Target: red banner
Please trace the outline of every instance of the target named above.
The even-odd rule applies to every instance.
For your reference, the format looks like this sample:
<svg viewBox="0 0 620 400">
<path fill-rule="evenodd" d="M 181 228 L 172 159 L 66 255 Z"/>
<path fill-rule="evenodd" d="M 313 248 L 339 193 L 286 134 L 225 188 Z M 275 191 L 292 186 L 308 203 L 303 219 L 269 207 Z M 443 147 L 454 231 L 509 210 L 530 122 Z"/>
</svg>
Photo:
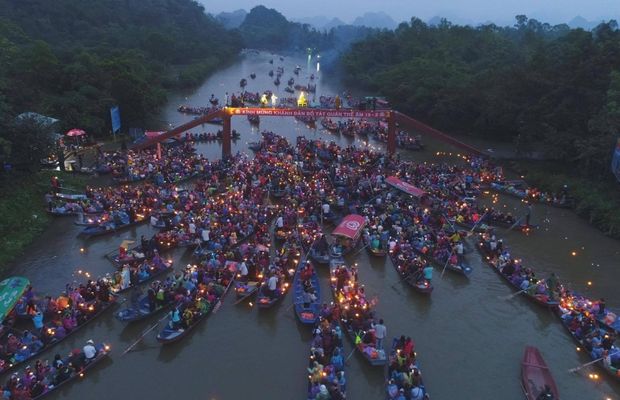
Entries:
<svg viewBox="0 0 620 400">
<path fill-rule="evenodd" d="M 401 180 L 393 176 L 391 176 L 386 179 L 387 183 L 396 188 L 410 195 L 418 198 L 423 196 L 425 193 L 423 190 L 408 183 Z"/>
<path fill-rule="evenodd" d="M 365 225 L 365 217 L 355 214 L 350 214 L 343 218 L 339 225 L 332 231 L 332 235 L 337 235 L 346 237 L 352 239 L 356 239 L 360 234 Z"/>
<path fill-rule="evenodd" d="M 389 115 L 389 111 L 383 110 L 371 111 L 324 109 L 301 108 L 297 109 L 283 108 L 228 108 L 227 110 L 232 116 L 240 115 L 263 116 L 281 116 L 304 117 L 327 118 L 387 118 Z"/>
</svg>

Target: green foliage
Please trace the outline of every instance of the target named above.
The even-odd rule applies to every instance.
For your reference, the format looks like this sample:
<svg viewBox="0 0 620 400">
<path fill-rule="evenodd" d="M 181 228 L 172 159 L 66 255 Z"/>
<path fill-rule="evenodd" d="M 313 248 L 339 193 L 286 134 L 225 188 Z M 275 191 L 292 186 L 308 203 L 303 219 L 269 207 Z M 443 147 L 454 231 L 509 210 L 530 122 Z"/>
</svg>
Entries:
<svg viewBox="0 0 620 400">
<path fill-rule="evenodd" d="M 86 184 L 84 177 L 57 172 L 43 171 L 35 174 L 28 174 L 14 175 L 9 181 L 0 181 L 0 188 L 3 194 L 0 198 L 0 271 L 4 269 L 11 260 L 22 253 L 28 244 L 41 234 L 51 221 L 50 217 L 43 211 L 43 199 L 45 194 L 50 186 L 50 178 L 53 174 L 57 175 L 64 184 L 77 189 L 84 188 Z"/>
<path fill-rule="evenodd" d="M 0 140 L 0 161 L 9 161 L 23 169 L 28 169 L 35 171 L 39 169 L 40 160 L 48 156 L 54 150 L 54 139 L 50 128 L 33 118 L 29 118 L 13 122 L 2 128 L 3 136 Z"/>
<path fill-rule="evenodd" d="M 480 136 L 514 143 L 520 153 L 536 152 L 573 166 L 576 174 L 586 177 L 610 176 L 609 166 L 614 140 L 620 130 L 620 32 L 615 21 L 601 24 L 591 32 L 580 29 L 572 30 L 565 25 L 551 26 L 520 15 L 514 27 L 481 26 L 476 28 L 456 26 L 444 21 L 437 26 L 428 26 L 417 18 L 391 32 L 381 32 L 353 45 L 342 59 L 348 82 L 386 95 L 395 107 L 448 132 Z"/>
<path fill-rule="evenodd" d="M 166 89 L 198 83 L 219 64 L 233 58 L 241 47 L 241 36 L 234 32 L 228 32 L 203 10 L 202 6 L 191 0 L 101 0 L 90 2 L 75 0 L 0 0 L 0 115 L 6 119 L 22 112 L 33 111 L 58 118 L 63 130 L 79 127 L 92 134 L 103 135 L 110 131 L 109 106 L 119 105 L 124 127 L 141 126 L 166 102 Z M 183 65 L 191 77 L 177 76 L 178 65 Z"/>
</svg>

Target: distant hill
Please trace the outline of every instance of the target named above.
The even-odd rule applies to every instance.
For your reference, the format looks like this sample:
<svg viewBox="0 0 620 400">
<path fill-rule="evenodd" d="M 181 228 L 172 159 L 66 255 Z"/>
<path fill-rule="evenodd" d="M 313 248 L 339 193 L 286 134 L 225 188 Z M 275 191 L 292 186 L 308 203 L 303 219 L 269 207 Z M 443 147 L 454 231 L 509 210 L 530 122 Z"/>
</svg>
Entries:
<svg viewBox="0 0 620 400">
<path fill-rule="evenodd" d="M 577 16 L 567 23 L 567 25 L 571 28 L 575 29 L 576 28 L 581 28 L 585 30 L 591 30 L 597 26 L 604 21 L 589 21 L 584 18 L 580 16 Z"/>
<path fill-rule="evenodd" d="M 295 21 L 303 24 L 307 24 L 316 29 L 321 31 L 325 30 L 328 31 L 333 28 L 339 26 L 348 25 L 338 18 L 330 18 L 320 15 L 322 16 L 306 17 L 302 18 Z"/>
<path fill-rule="evenodd" d="M 371 28 L 386 29 L 394 29 L 398 26 L 397 22 L 384 12 L 368 12 L 363 15 L 357 18 L 353 21 L 352 25 L 357 26 L 363 26 Z"/>
<path fill-rule="evenodd" d="M 338 18 L 334 18 L 326 24 L 321 28 L 329 31 L 330 29 L 342 26 L 346 26 L 347 24 Z"/>
<path fill-rule="evenodd" d="M 215 16 L 215 19 L 222 24 L 225 28 L 229 29 L 233 29 L 237 28 L 242 24 L 246 17 L 248 13 L 244 9 L 240 9 L 232 12 L 222 12 Z"/>
</svg>

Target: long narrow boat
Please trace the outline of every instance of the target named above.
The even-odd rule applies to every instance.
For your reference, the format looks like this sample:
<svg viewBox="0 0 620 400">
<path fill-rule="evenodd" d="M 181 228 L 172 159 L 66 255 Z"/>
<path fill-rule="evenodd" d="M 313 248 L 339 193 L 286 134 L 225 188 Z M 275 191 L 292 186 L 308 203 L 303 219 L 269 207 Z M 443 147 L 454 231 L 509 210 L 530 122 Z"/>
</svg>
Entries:
<svg viewBox="0 0 620 400">
<path fill-rule="evenodd" d="M 352 252 L 357 245 L 361 237 L 366 221 L 363 216 L 355 214 L 351 214 L 346 216 L 332 232 L 331 234 L 334 242 L 330 247 L 330 255 L 335 258 L 342 257 Z"/>
<path fill-rule="evenodd" d="M 389 256 L 392 264 L 395 268 L 401 279 L 404 281 L 417 292 L 425 294 L 431 294 L 434 288 L 431 282 L 425 279 L 415 280 L 413 274 L 409 270 L 410 268 L 407 264 L 411 262 L 411 260 L 407 260 L 402 254 L 396 254 L 390 251 Z"/>
<path fill-rule="evenodd" d="M 136 305 L 131 307 L 126 308 L 115 313 L 115 316 L 119 321 L 127 323 L 138 321 L 156 314 L 168 308 L 173 305 L 173 301 L 169 298 L 162 304 L 156 305 L 154 309 L 150 309 L 148 293 L 140 297 Z"/>
<path fill-rule="evenodd" d="M 156 278 L 167 274 L 173 270 L 173 264 L 171 259 L 166 261 L 162 261 L 162 265 L 158 268 L 152 265 L 149 265 L 149 272 L 148 276 L 139 277 L 135 283 L 130 283 L 127 287 L 122 287 L 118 282 L 114 282 L 112 278 L 106 278 L 104 279 L 110 283 L 111 289 L 114 293 L 118 294 L 126 292 L 136 287 L 152 280 Z"/>
<path fill-rule="evenodd" d="M 400 339 L 395 337 L 392 342 L 387 373 L 386 400 L 392 400 L 397 398 L 401 394 L 408 399 L 415 399 L 426 400 L 430 399 L 427 389 L 424 382 L 417 358 L 417 354 L 414 350 L 413 343 L 409 338 L 405 339 L 409 343 L 403 343 L 404 335 Z M 399 377 L 400 373 L 399 368 L 405 369 L 410 378 L 411 384 L 406 388 L 402 385 Z"/>
<path fill-rule="evenodd" d="M 533 301 L 538 304 L 550 308 L 557 308 L 559 304 L 559 301 L 553 300 L 546 295 L 536 294 L 531 294 L 527 291 L 523 292 L 520 286 L 511 280 L 510 276 L 503 273 L 501 268 L 498 263 L 494 258 L 494 254 L 491 252 L 483 241 L 479 241 L 476 246 L 483 257 L 484 262 L 488 265 L 502 277 L 507 284 Z"/>
<path fill-rule="evenodd" d="M 536 347 L 530 346 L 526 346 L 521 364 L 521 382 L 524 393 L 527 400 L 537 400 L 542 399 L 559 400 L 559 393 L 554 379 L 547 365 L 540 352 Z M 548 396 L 542 398 L 546 394 Z"/>
<path fill-rule="evenodd" d="M 37 400 L 45 397 L 49 394 L 57 391 L 61 388 L 73 382 L 78 381 L 84 378 L 87 371 L 93 368 L 106 358 L 110 352 L 110 346 L 104 343 L 95 345 L 97 352 L 96 356 L 91 361 L 83 361 L 83 365 L 75 369 L 71 369 L 70 375 L 65 379 L 57 383 L 53 372 L 48 373 L 51 375 L 40 380 L 49 380 L 50 384 L 46 385 L 42 393 L 31 396 L 32 400 Z M 75 364 L 74 360 L 75 358 L 84 359 L 84 354 L 83 350 L 81 352 L 75 355 L 71 354 L 63 359 L 63 364 L 66 366 Z M 28 377 L 24 376 L 22 380 L 32 380 Z"/>
<path fill-rule="evenodd" d="M 21 300 L 24 293 L 31 283 L 27 278 L 21 277 L 11 277 L 0 282 L 0 323 L 11 312 L 16 305 Z"/>
<path fill-rule="evenodd" d="M 369 238 L 367 238 L 364 234 L 363 237 L 363 244 L 366 249 L 370 255 L 377 257 L 385 257 L 387 254 L 386 247 L 385 249 L 385 244 L 381 244 L 379 248 L 373 248 L 369 242 Z"/>
<path fill-rule="evenodd" d="M 308 391 L 305 399 L 309 400 L 324 399 L 327 393 L 332 398 L 344 399 L 346 395 L 345 361 L 342 341 L 335 332 L 340 329 L 337 321 L 324 320 L 315 330 L 310 352 L 307 371 L 308 383 Z"/>
<path fill-rule="evenodd" d="M 19 353 L 7 359 L 0 360 L 0 373 L 4 373 L 20 365 L 33 358 L 69 337 L 110 308 L 116 303 L 116 296 L 111 294 L 109 302 L 100 302 L 101 307 L 96 311 L 93 303 L 84 303 L 77 306 L 82 310 L 84 317 L 80 323 L 68 332 L 63 328 L 61 332 L 60 326 L 53 323 L 48 323 L 44 325 L 40 339 L 42 343 L 36 343 L 34 342 L 27 346 L 20 342 Z M 23 332 L 11 328 L 5 331 L 0 340 L 0 345 L 6 348 L 10 337 L 13 336 L 19 338 L 23 336 Z"/>
<path fill-rule="evenodd" d="M 615 337 L 613 333 L 610 333 L 606 326 L 597 324 L 596 320 L 600 317 L 587 309 L 592 302 L 586 297 L 566 291 L 564 292 L 559 306 L 556 310 L 561 319 L 562 323 L 576 343 L 594 360 L 599 360 L 597 364 L 616 380 L 620 381 L 620 348 L 615 345 Z"/>
<path fill-rule="evenodd" d="M 378 349 L 371 344 L 365 342 L 366 337 L 373 334 L 361 329 L 362 324 L 369 318 L 372 306 L 366 299 L 356 281 L 356 274 L 351 272 L 349 268 L 345 266 L 343 259 L 333 259 L 330 263 L 330 281 L 333 295 L 335 302 L 340 309 L 340 316 L 341 322 L 347 335 L 364 358 L 371 366 L 384 366 L 387 362 L 387 358 L 384 350 Z M 345 272 L 347 277 L 343 285 L 343 289 L 338 289 L 339 281 Z M 360 327 L 357 332 L 354 324 Z M 349 288 L 344 291 L 344 287 Z"/>
<path fill-rule="evenodd" d="M 458 261 L 455 265 L 447 260 L 441 260 L 434 257 L 428 254 L 430 251 L 425 252 L 418 242 L 413 242 L 413 250 L 422 257 L 424 258 L 433 265 L 443 270 L 444 268 L 459 275 L 466 277 L 470 277 L 469 276 L 473 270 L 467 263 L 462 260 Z"/>
<path fill-rule="evenodd" d="M 92 237 L 99 236 L 120 231 L 127 228 L 138 225 L 146 221 L 147 217 L 136 221 L 123 224 L 118 224 L 112 221 L 107 221 L 101 225 L 91 226 L 87 226 L 84 230 L 79 233 L 80 236 Z"/>
<path fill-rule="evenodd" d="M 164 329 L 158 333 L 157 338 L 158 341 L 163 344 L 168 344 L 176 342 L 187 336 L 189 332 L 199 324 L 202 320 L 206 319 L 228 291 L 234 280 L 234 274 L 230 279 L 227 285 L 216 297 L 215 301 L 211 303 L 196 290 L 191 297 L 190 304 L 194 305 L 197 300 L 203 301 L 206 307 L 204 311 L 193 310 L 193 316 L 191 322 L 187 325 L 183 326 L 182 324 L 175 326 L 171 320 L 165 325 Z M 175 312 L 178 311 L 182 317 L 183 312 L 177 308 L 171 312 Z"/>
<path fill-rule="evenodd" d="M 300 260 L 293 279 L 293 290 L 294 296 L 293 300 L 295 312 L 298 319 L 301 323 L 306 324 L 314 325 L 318 320 L 321 305 L 320 288 L 320 282 L 315 268 L 305 255 Z M 304 296 L 305 290 L 303 278 L 304 276 L 304 268 L 310 268 L 306 271 L 311 271 L 309 280 L 315 299 L 309 302 L 304 302 Z"/>
</svg>

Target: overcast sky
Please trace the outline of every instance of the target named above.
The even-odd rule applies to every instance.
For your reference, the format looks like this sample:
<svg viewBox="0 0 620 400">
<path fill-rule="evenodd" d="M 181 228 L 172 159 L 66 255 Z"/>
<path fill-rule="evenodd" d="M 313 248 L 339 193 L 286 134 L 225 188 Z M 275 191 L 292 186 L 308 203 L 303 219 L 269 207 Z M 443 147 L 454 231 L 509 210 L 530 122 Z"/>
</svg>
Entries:
<svg viewBox="0 0 620 400">
<path fill-rule="evenodd" d="M 567 22 L 576 16 L 581 16 L 588 20 L 598 21 L 602 19 L 617 19 L 620 14 L 620 0 L 310 0 L 265 0 L 261 1 L 251 0 L 197 0 L 205 5 L 206 11 L 214 14 L 224 11 L 232 11 L 242 8 L 248 10 L 257 5 L 262 4 L 270 8 L 275 8 L 289 18 L 295 19 L 322 15 L 339 18 L 346 22 L 351 22 L 354 18 L 367 12 L 383 11 L 399 22 L 414 16 L 427 20 L 435 16 L 444 16 L 455 20 L 468 21 L 474 23 L 491 21 L 501 23 L 512 22 L 515 15 L 523 14 L 541 21 L 553 23 Z"/>
</svg>

